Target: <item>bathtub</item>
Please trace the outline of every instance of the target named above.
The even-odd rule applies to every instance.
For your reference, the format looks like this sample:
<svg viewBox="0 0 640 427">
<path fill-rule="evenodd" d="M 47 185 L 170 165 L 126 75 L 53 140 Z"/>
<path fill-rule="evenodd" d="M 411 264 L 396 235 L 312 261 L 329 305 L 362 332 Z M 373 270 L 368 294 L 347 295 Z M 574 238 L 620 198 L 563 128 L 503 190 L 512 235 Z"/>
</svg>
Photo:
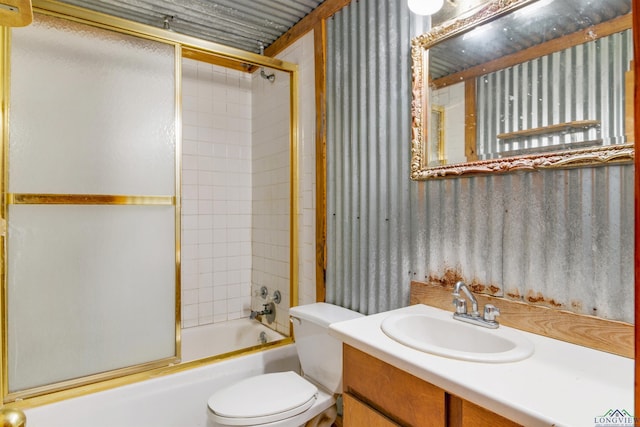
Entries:
<svg viewBox="0 0 640 427">
<path fill-rule="evenodd" d="M 288 344 L 266 350 L 224 360 L 195 368 L 84 396 L 25 410 L 27 427 L 207 427 L 207 400 L 215 390 L 247 377 L 264 373 L 292 370 L 299 372 L 299 363 L 294 344 Z"/>
<path fill-rule="evenodd" d="M 245 318 L 225 322 L 183 329 L 182 334 L 182 362 L 188 362 L 210 356 L 223 354 L 269 342 L 274 342 L 284 339 L 284 336 L 257 321 Z"/>
</svg>

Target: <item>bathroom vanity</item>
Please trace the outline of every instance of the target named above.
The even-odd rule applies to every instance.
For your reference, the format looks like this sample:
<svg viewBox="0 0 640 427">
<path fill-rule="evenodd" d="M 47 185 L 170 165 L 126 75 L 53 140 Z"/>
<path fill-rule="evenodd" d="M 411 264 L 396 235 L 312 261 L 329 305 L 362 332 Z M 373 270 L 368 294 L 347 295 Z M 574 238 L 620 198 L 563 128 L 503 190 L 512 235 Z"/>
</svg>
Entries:
<svg viewBox="0 0 640 427">
<path fill-rule="evenodd" d="M 394 426 L 399 425 L 422 426 L 585 426 L 597 424 L 594 420 L 612 410 L 633 412 L 633 360 L 628 358 L 513 329 L 534 344 L 534 353 L 525 359 L 513 362 L 492 363 L 463 360 L 432 354 L 406 346 L 387 336 L 381 329 L 382 322 L 391 316 L 404 313 L 449 318 L 453 313 L 419 304 L 404 308 L 331 325 L 330 333 L 344 342 L 344 426 Z"/>
<path fill-rule="evenodd" d="M 373 427 L 381 427 L 406 425 L 431 427 L 475 425 L 490 425 L 494 427 L 512 427 L 520 425 L 449 393 L 444 390 L 350 346 L 345 343 L 343 352 L 344 364 L 344 413 L 343 422 L 346 427 L 362 425 Z"/>
</svg>

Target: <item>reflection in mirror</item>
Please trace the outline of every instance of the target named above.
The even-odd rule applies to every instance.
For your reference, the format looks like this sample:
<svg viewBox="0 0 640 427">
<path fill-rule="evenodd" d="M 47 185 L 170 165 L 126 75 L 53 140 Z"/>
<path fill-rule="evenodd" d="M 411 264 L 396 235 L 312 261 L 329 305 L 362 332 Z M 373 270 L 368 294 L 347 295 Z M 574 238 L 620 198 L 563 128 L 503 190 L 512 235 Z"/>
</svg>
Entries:
<svg viewBox="0 0 640 427">
<path fill-rule="evenodd" d="M 441 9 L 431 17 L 431 24 L 432 28 L 442 24 L 457 17 L 467 16 L 475 10 L 480 8 L 481 5 L 485 4 L 489 0 L 457 0 L 451 1 L 445 1 Z"/>
<path fill-rule="evenodd" d="M 633 75 L 632 66 L 631 0 L 615 0 L 595 3 L 587 0 L 523 0 L 501 1 L 495 0 L 436 27 L 412 41 L 413 71 L 413 136 L 412 179 L 418 179 L 475 173 L 504 172 L 516 169 L 573 166 L 609 162 L 630 161 L 633 155 Z"/>
<path fill-rule="evenodd" d="M 444 113 L 445 110 L 443 106 L 437 105 L 431 105 L 431 116 L 430 120 L 431 126 L 429 127 L 428 150 L 428 157 L 431 159 L 435 159 L 436 164 L 444 164 L 445 158 L 447 157 L 444 151 L 444 122 L 445 118 Z"/>
</svg>

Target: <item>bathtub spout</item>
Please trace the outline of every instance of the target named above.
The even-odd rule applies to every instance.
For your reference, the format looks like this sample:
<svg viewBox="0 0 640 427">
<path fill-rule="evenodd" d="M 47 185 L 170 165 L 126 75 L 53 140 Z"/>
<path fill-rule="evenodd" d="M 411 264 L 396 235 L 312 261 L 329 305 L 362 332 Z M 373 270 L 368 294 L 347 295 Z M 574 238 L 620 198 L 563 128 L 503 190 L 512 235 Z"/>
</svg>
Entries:
<svg viewBox="0 0 640 427">
<path fill-rule="evenodd" d="M 264 304 L 264 309 L 261 311 L 256 311 L 252 310 L 250 314 L 250 319 L 257 319 L 263 315 L 267 315 L 272 313 L 272 311 L 269 307 L 269 304 Z"/>
<path fill-rule="evenodd" d="M 267 322 L 270 324 L 275 320 L 275 304 L 272 302 L 263 304 L 263 311 L 256 311 L 252 310 L 250 314 L 250 319 L 255 319 L 261 321 L 263 315 L 266 315 Z"/>
</svg>

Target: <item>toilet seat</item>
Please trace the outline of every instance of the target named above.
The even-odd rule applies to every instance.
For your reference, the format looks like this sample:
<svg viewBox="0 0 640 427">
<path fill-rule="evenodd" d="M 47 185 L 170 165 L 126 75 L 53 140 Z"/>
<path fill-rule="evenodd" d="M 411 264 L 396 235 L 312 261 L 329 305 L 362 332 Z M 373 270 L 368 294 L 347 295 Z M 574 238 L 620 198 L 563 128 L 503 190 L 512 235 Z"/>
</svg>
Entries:
<svg viewBox="0 0 640 427">
<path fill-rule="evenodd" d="M 248 426 L 273 422 L 292 417 L 305 411 L 313 405 L 318 395 L 317 387 L 304 379 L 293 371 L 283 372 L 259 375 L 245 379 L 218 391 L 211 396 L 208 401 L 208 406 L 215 421 L 221 424 L 230 425 L 241 425 Z"/>
</svg>

